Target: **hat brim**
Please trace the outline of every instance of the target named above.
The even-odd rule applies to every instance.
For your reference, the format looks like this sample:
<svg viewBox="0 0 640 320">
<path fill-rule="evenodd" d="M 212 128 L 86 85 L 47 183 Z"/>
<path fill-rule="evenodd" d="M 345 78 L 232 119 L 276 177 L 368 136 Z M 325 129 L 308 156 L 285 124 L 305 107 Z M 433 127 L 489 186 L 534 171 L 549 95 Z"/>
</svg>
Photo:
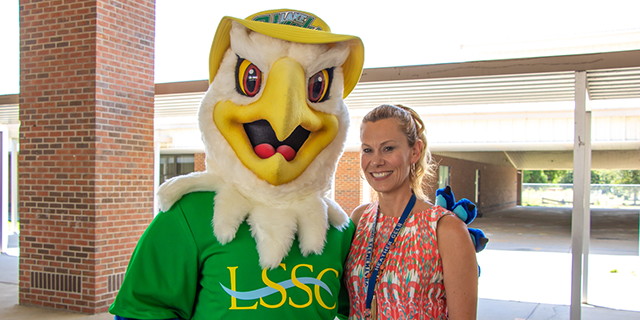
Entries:
<svg viewBox="0 0 640 320">
<path fill-rule="evenodd" d="M 217 29 L 211 48 L 209 59 L 209 83 L 211 83 L 215 77 L 219 68 L 222 58 L 227 50 L 230 46 L 230 32 L 232 25 L 232 21 L 236 21 L 251 30 L 274 38 L 297 43 L 320 44 L 335 43 L 348 41 L 352 43 L 349 46 L 350 54 L 342 66 L 344 77 L 344 87 L 343 98 L 346 98 L 355 87 L 359 80 L 362 73 L 364 58 L 364 47 L 361 39 L 355 36 L 336 34 L 324 31 L 308 29 L 300 27 L 241 19 L 225 16 L 222 19 Z"/>
</svg>

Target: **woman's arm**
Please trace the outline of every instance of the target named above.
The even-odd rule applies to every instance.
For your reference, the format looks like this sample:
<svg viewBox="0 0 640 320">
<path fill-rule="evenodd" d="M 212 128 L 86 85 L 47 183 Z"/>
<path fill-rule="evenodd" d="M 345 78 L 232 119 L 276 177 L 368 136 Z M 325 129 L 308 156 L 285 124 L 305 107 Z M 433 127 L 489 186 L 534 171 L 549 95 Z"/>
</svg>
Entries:
<svg viewBox="0 0 640 320">
<path fill-rule="evenodd" d="M 477 315 L 478 283 L 478 267 L 474 247 L 466 226 L 463 221 L 453 216 L 444 216 L 438 221 L 437 232 L 438 246 L 443 264 L 444 281 L 448 310 L 449 319 L 452 320 L 475 320 Z"/>
<path fill-rule="evenodd" d="M 368 202 L 367 204 L 363 204 L 359 206 L 355 209 L 354 210 L 351 215 L 351 219 L 356 227 L 357 228 L 359 222 L 362 215 L 364 211 L 368 205 Z"/>
</svg>

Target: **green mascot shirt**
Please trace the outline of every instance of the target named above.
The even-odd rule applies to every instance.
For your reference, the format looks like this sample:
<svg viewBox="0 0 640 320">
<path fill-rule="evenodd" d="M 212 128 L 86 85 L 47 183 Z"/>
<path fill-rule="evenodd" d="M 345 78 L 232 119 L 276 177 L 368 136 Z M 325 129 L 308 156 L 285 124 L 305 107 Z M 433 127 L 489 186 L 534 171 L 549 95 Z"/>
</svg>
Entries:
<svg viewBox="0 0 640 320">
<path fill-rule="evenodd" d="M 349 311 L 348 293 L 341 283 L 343 264 L 346 259 L 354 230 L 352 221 L 343 232 L 331 226 L 327 232 L 326 244 L 321 255 L 302 256 L 297 239 L 293 243 L 290 251 L 278 268 L 271 270 L 261 269 L 255 241 L 246 222 L 240 225 L 234 240 L 224 246 L 217 242 L 212 229 L 213 207 L 215 192 L 197 192 L 185 195 L 166 212 L 161 212 L 152 222 L 142 236 L 131 258 L 123 284 L 109 312 L 122 317 L 140 319 L 283 319 L 323 319 L 346 318 Z"/>
</svg>

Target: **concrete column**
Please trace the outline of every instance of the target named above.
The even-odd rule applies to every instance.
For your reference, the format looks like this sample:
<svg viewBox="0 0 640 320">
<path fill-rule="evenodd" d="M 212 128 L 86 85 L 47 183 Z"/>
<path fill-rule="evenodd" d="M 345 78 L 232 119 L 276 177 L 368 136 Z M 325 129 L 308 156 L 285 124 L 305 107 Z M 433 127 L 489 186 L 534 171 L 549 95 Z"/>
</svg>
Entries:
<svg viewBox="0 0 640 320">
<path fill-rule="evenodd" d="M 154 159 L 153 190 L 154 197 L 153 202 L 154 203 L 153 210 L 154 218 L 159 212 L 159 205 L 158 200 L 155 196 L 157 193 L 160 183 L 160 144 L 157 138 L 155 138 L 154 149 Z"/>
<path fill-rule="evenodd" d="M 153 142 L 155 0 L 74 0 L 60 1 L 20 0 L 20 114 L 19 205 L 21 216 L 19 287 L 19 303 L 91 314 L 106 312 L 118 290 L 130 256 L 140 236 L 153 217 Z"/>
<path fill-rule="evenodd" d="M 581 320 L 581 304 L 586 301 L 586 275 L 586 262 L 588 258 L 588 253 L 590 209 L 589 199 L 590 185 L 590 141 L 591 137 L 590 128 L 590 115 L 587 111 L 587 76 L 585 71 L 577 71 L 575 75 L 575 110 L 574 117 L 575 123 L 574 146 L 573 193 L 572 232 L 571 310 L 570 308 L 570 320 Z"/>
<path fill-rule="evenodd" d="M 581 301 L 583 304 L 587 304 L 588 292 L 588 280 L 590 241 L 590 197 L 591 163 L 591 127 L 592 115 L 591 111 L 585 111 L 585 130 L 587 139 L 585 139 L 585 149 L 584 186 L 585 190 L 584 199 L 585 206 L 584 210 L 583 235 L 583 249 L 582 288 Z M 588 109 L 588 95 L 586 105 Z"/>
<path fill-rule="evenodd" d="M 18 149 L 19 145 L 17 139 L 11 139 L 11 161 L 9 169 L 11 173 L 10 186 L 11 184 L 11 191 L 9 196 L 11 204 L 10 203 L 11 218 L 13 228 L 12 233 L 18 233 L 19 229 L 17 226 L 17 222 L 19 221 L 18 202 Z"/>
<path fill-rule="evenodd" d="M 8 236 L 10 232 L 8 224 L 8 189 L 9 185 L 8 172 L 8 152 L 10 149 L 9 129 L 5 126 L 0 126 L 0 252 L 7 253 L 8 245 Z"/>
</svg>

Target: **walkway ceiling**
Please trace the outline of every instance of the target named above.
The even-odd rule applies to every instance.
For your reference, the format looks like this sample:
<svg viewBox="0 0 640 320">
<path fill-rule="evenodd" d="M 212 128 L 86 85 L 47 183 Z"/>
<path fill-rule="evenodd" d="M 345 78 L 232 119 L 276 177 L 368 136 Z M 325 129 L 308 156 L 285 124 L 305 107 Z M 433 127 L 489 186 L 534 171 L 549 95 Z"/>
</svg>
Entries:
<svg viewBox="0 0 640 320">
<path fill-rule="evenodd" d="M 487 61 L 365 69 L 357 86 L 345 101 L 353 116 L 361 116 L 375 106 L 385 103 L 404 103 L 418 110 L 424 107 L 466 105 L 478 105 L 478 112 L 482 112 L 482 105 L 491 104 L 570 101 L 574 101 L 574 71 L 587 71 L 588 90 L 591 100 L 640 98 L 640 50 L 615 52 Z M 195 117 L 200 101 L 208 87 L 208 80 L 156 84 L 155 118 Z M 18 95 L 0 96 L 0 123 L 18 123 Z M 525 152 L 515 157 L 522 160 L 509 162 L 519 169 L 536 167 L 553 159 L 543 157 L 539 154 L 527 161 Z M 501 156 L 488 162 L 504 162 Z M 638 166 L 637 158 L 633 165 Z M 562 167 L 569 163 L 565 160 Z"/>
<path fill-rule="evenodd" d="M 0 95 L 0 124 L 15 124 L 19 123 L 19 108 L 18 110 L 19 96 L 16 94 L 12 95 Z"/>
<path fill-rule="evenodd" d="M 562 101 L 572 101 L 574 97 L 574 71 L 587 71 L 589 93 L 591 100 L 640 98 L 640 50 L 532 58 L 397 67 L 365 69 L 358 85 L 345 101 L 352 112 L 366 111 L 382 103 L 405 103 L 417 109 L 429 106 L 474 105 L 511 103 Z M 156 84 L 155 118 L 183 116 L 195 116 L 201 99 L 208 86 L 208 81 L 196 81 Z M 0 96 L 0 123 L 18 123 L 18 95 Z"/>
<path fill-rule="evenodd" d="M 591 54 L 473 62 L 389 68 L 365 69 L 359 84 L 346 101 L 351 110 L 361 108 L 367 109 L 385 102 L 405 102 L 413 107 L 510 103 L 562 101 L 574 101 L 574 71 L 587 71 L 588 89 L 592 100 L 611 99 L 640 98 L 640 50 L 629 51 Z"/>
<path fill-rule="evenodd" d="M 363 108 L 369 109 L 373 106 L 391 102 L 400 102 L 415 107 L 486 104 L 538 102 L 574 101 L 574 71 L 569 71 L 521 74 L 433 79 L 360 82 L 352 94 L 345 101 L 351 110 Z M 625 68 L 587 71 L 588 85 L 592 100 L 607 99 L 640 98 L 640 67 Z"/>
<path fill-rule="evenodd" d="M 404 103 L 417 109 L 430 106 L 473 105 L 508 103 L 574 101 L 574 72 L 586 70 L 591 100 L 640 98 L 640 50 L 629 51 L 533 58 L 471 62 L 445 64 L 365 69 L 359 83 L 345 102 L 352 113 L 365 113 L 375 106 L 385 103 Z M 201 99 L 208 86 L 207 81 L 156 84 L 156 117 L 195 116 Z"/>
<path fill-rule="evenodd" d="M 513 167 L 519 170 L 573 170 L 573 151 L 495 151 L 493 152 L 433 152 L 434 155 L 501 166 L 506 166 Z M 599 170 L 639 170 L 640 152 L 636 150 L 592 150 L 591 168 Z"/>
</svg>

